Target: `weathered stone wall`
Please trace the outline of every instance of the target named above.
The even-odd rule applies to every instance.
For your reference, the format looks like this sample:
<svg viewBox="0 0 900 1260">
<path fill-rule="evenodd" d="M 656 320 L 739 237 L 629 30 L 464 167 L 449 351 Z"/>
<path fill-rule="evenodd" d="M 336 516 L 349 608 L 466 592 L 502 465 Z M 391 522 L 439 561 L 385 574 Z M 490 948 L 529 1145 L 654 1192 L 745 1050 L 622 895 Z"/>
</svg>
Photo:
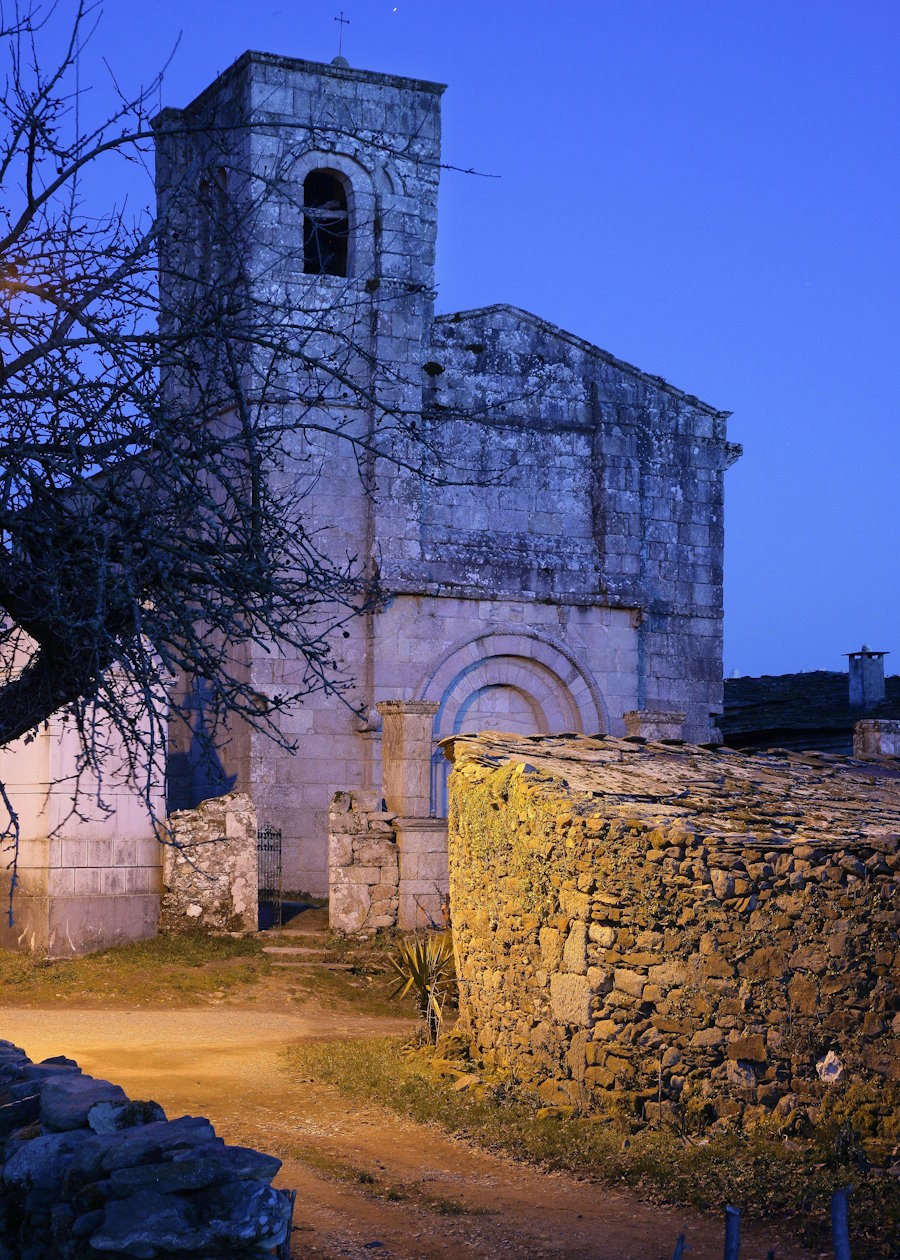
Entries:
<svg viewBox="0 0 900 1260">
<path fill-rule="evenodd" d="M 180 931 L 201 928 L 235 931 L 257 931 L 258 923 L 257 817 L 251 797 L 244 793 L 230 793 L 204 802 L 197 809 L 174 812 L 167 820 L 171 835 L 164 840 L 163 894 L 160 911 L 160 931 Z"/>
<path fill-rule="evenodd" d="M 631 1091 L 649 1115 L 657 1103 L 695 1115 L 744 1116 L 747 1121 L 821 1094 L 829 1074 L 826 1053 L 837 1055 L 844 1077 L 900 1080 L 900 949 L 900 770 L 873 775 L 868 765 L 815 754 L 756 755 L 606 739 L 521 740 L 490 735 L 447 742 L 451 758 L 450 869 L 451 905 L 461 993 L 461 1022 L 481 1055 L 514 1071 L 516 1079 L 549 1101 L 591 1105 L 615 1090 Z"/>
<path fill-rule="evenodd" d="M 399 875 L 398 848 L 394 826 L 395 815 L 382 809 L 380 793 L 340 792 L 333 797 L 329 814 L 329 927 L 334 931 L 360 935 L 395 926 L 399 905 L 398 885 Z"/>
<path fill-rule="evenodd" d="M 98 747 L 108 747 L 101 784 L 90 766 L 84 766 L 75 724 L 58 713 L 29 740 L 23 739 L 0 751 L 0 774 L 19 817 L 17 881 L 12 908 L 14 921 L 0 915 L 0 947 L 65 958 L 156 935 L 159 912 L 162 856 L 148 805 L 127 771 L 128 759 L 115 733 L 101 727 L 97 737 Z M 15 845 L 9 837 L 0 846 L 0 899 L 7 904 Z M 149 800 L 158 817 L 165 810 L 162 792 L 154 789 Z M 162 783 L 163 767 L 159 765 L 157 782 Z"/>
<path fill-rule="evenodd" d="M 444 926 L 448 887 L 447 825 L 444 819 L 403 818 L 383 809 L 377 792 L 341 792 L 334 795 L 329 816 L 329 925 L 332 931 L 353 934 L 371 934 L 380 929 L 416 930 Z"/>
<path fill-rule="evenodd" d="M 158 1103 L 129 1101 L 120 1086 L 82 1074 L 76 1063 L 60 1057 L 34 1065 L 20 1048 L 0 1040 L 0 1255 L 51 1260 L 87 1260 L 101 1255 L 145 1257 L 173 1256 L 271 1258 L 275 1248 L 284 1256 L 291 1228 L 293 1193 L 269 1185 L 281 1161 L 248 1148 L 226 1146 L 207 1120 L 185 1116 L 169 1122 Z"/>
</svg>

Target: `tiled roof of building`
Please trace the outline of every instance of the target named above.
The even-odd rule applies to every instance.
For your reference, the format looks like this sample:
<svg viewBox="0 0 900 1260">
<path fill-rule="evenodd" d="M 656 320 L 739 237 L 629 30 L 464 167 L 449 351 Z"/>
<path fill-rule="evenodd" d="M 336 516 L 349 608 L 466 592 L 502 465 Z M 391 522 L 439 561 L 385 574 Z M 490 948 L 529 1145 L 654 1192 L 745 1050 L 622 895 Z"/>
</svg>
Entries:
<svg viewBox="0 0 900 1260">
<path fill-rule="evenodd" d="M 775 745 L 829 747 L 836 751 L 851 751 L 853 724 L 865 718 L 900 719 L 900 675 L 885 677 L 886 700 L 870 710 L 850 706 L 848 673 L 835 671 L 810 671 L 773 676 L 729 678 L 724 682 L 724 712 L 720 723 L 725 743 L 734 747 Z"/>
</svg>

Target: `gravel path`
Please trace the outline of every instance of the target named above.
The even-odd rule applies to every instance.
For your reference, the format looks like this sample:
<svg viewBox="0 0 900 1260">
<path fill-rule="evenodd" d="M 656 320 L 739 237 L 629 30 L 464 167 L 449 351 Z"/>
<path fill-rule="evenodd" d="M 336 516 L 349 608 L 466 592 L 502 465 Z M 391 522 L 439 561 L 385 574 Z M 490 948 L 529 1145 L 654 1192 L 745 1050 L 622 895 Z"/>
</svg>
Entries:
<svg viewBox="0 0 900 1260">
<path fill-rule="evenodd" d="M 60 1052 L 76 1059 L 86 1071 L 121 1084 L 132 1097 L 157 1099 L 170 1114 L 207 1114 L 226 1141 L 254 1145 L 285 1161 L 277 1183 L 298 1189 L 292 1257 L 395 1257 L 399 1260 L 439 1257 L 589 1257 L 593 1260 L 670 1260 L 679 1231 L 687 1234 L 691 1260 L 719 1260 L 722 1254 L 722 1223 L 681 1209 L 663 1209 L 642 1203 L 636 1196 L 561 1174 L 545 1173 L 481 1151 L 434 1129 L 407 1122 L 375 1106 L 351 1107 L 335 1090 L 288 1076 L 277 1064 L 278 1049 L 305 1039 L 392 1034 L 409 1028 L 407 1021 L 360 1017 L 305 1007 L 289 1012 L 222 1006 L 212 1008 L 87 1010 L 3 1008 L 0 1012 L 0 1036 L 20 1044 L 35 1061 Z M 812 1260 L 812 1256 L 772 1231 L 744 1231 L 741 1260 L 762 1260 L 771 1246 L 779 1260 Z"/>
</svg>

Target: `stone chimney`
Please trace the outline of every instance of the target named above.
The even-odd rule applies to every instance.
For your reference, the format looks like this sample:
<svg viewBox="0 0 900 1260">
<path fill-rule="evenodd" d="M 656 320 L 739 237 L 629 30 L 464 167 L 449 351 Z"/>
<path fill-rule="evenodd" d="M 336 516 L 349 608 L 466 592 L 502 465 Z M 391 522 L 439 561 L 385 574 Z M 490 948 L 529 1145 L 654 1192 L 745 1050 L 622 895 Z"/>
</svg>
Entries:
<svg viewBox="0 0 900 1260">
<path fill-rule="evenodd" d="M 885 701 L 884 663 L 885 651 L 874 650 L 863 644 L 860 650 L 847 654 L 849 662 L 849 705 L 854 708 L 870 709 Z"/>
</svg>

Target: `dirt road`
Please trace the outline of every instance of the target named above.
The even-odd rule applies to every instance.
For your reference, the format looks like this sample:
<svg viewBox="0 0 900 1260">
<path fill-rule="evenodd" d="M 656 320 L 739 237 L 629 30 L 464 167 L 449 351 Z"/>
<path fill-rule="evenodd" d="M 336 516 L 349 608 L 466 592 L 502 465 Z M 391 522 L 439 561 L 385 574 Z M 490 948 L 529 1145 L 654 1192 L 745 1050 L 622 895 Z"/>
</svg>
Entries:
<svg viewBox="0 0 900 1260">
<path fill-rule="evenodd" d="M 278 1064 L 277 1052 L 286 1045 L 311 1038 L 388 1034 L 409 1028 L 403 1021 L 342 1015 L 309 1007 L 286 1013 L 228 1006 L 214 1008 L 85 1010 L 0 1008 L 0 1037 L 19 1043 L 35 1061 L 60 1052 L 76 1059 L 85 1071 L 121 1084 L 132 1097 L 157 1099 L 171 1115 L 206 1114 L 226 1141 L 256 1146 L 284 1160 L 277 1184 L 298 1188 L 292 1257 L 380 1257 L 414 1260 L 442 1257 L 582 1257 L 594 1260 L 669 1260 L 680 1231 L 688 1236 L 690 1260 L 719 1260 L 722 1254 L 723 1223 L 680 1209 L 664 1209 L 642 1203 L 636 1196 L 564 1175 L 541 1172 L 484 1152 L 431 1128 L 415 1125 L 376 1107 L 352 1108 L 335 1090 L 290 1077 Z M 741 1260 L 762 1260 L 771 1247 L 779 1260 L 812 1260 L 812 1253 L 794 1246 L 775 1229 L 743 1231 Z"/>
</svg>

